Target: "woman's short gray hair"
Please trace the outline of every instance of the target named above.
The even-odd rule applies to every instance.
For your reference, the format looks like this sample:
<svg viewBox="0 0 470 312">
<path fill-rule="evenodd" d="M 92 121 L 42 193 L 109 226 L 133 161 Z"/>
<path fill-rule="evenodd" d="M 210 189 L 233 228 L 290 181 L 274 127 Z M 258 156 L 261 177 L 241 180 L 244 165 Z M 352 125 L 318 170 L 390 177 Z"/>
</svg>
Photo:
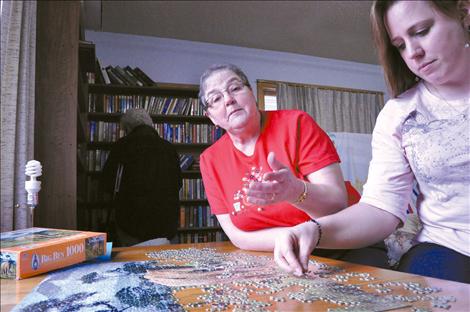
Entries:
<svg viewBox="0 0 470 312">
<path fill-rule="evenodd" d="M 243 84 L 247 86 L 251 91 L 251 86 L 245 73 L 238 67 L 232 64 L 213 64 L 202 74 L 200 78 L 200 82 L 199 97 L 200 103 L 204 109 L 207 109 L 206 100 L 204 95 L 205 93 L 205 81 L 216 72 L 224 70 L 230 70 L 240 78 Z"/>
<path fill-rule="evenodd" d="M 131 109 L 128 109 L 122 117 L 120 121 L 121 125 L 126 132 L 127 133 L 131 132 L 135 127 L 142 125 L 147 125 L 153 127 L 153 122 L 149 114 L 145 109 L 139 108 L 135 108 Z"/>
</svg>

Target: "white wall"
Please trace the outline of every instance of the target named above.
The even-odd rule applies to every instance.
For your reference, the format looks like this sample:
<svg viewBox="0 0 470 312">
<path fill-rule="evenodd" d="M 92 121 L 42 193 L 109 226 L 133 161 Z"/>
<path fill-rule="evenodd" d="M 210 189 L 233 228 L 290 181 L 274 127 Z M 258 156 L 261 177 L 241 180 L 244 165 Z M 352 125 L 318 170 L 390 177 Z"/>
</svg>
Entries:
<svg viewBox="0 0 470 312">
<path fill-rule="evenodd" d="M 362 89 L 384 92 L 386 100 L 388 97 L 381 69 L 378 65 L 367 64 L 315 57 L 297 54 L 224 45 L 153 37 L 90 31 L 86 31 L 86 40 L 96 43 L 96 53 L 102 66 L 113 65 L 140 67 L 156 82 L 198 84 L 200 75 L 210 65 L 214 63 L 232 63 L 240 67 L 247 75 L 256 92 L 256 79 L 275 80 L 293 82 Z"/>
</svg>

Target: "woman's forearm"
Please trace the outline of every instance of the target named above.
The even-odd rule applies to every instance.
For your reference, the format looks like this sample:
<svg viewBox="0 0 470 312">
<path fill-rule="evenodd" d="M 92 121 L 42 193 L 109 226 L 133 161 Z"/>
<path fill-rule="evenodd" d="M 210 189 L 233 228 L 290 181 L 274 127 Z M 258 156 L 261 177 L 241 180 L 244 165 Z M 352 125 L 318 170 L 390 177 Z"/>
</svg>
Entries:
<svg viewBox="0 0 470 312">
<path fill-rule="evenodd" d="M 243 231 L 239 229 L 232 223 L 228 214 L 222 215 L 217 215 L 218 220 L 224 231 L 229 238 L 232 243 L 237 247 L 241 249 L 247 250 L 262 251 L 273 251 L 274 249 L 275 240 L 276 236 L 283 232 L 285 228 L 283 227 L 278 227 L 259 230 L 253 231 Z"/>
<path fill-rule="evenodd" d="M 274 252 L 274 257 L 277 264 L 286 271 L 296 274 L 301 274 L 307 270 L 309 257 L 313 249 L 317 248 L 334 249 L 352 249 L 364 247 L 379 241 L 390 235 L 399 223 L 399 219 L 393 215 L 376 207 L 362 203 L 358 203 L 343 210 L 335 214 L 330 215 L 314 220 L 317 222 L 305 222 L 293 227 L 285 229 L 285 231 L 276 237 Z"/>
<path fill-rule="evenodd" d="M 277 227 L 276 228 L 272 228 L 254 231 L 239 231 L 242 233 L 237 233 L 230 238 L 230 239 L 234 245 L 241 249 L 247 250 L 260 251 L 268 251 L 270 252 L 274 250 L 275 240 L 278 234 L 286 228 Z"/>
<path fill-rule="evenodd" d="M 347 194 L 343 178 L 340 167 L 338 163 L 334 163 L 309 174 L 306 182 L 297 177 L 285 166 L 277 162 L 270 152 L 272 167 L 278 168 L 273 171 L 263 175 L 263 182 L 251 182 L 246 191 L 248 202 L 253 204 L 262 206 L 275 204 L 281 202 L 288 202 L 309 215 L 310 217 L 315 218 L 335 213 L 347 206 Z"/>
<path fill-rule="evenodd" d="M 367 246 L 382 240 L 391 234 L 396 228 L 400 221 L 397 217 L 390 213 L 370 205 L 363 203 L 358 203 L 335 214 L 316 219 L 321 225 L 322 231 L 322 235 L 320 243 L 318 247 L 332 249 L 340 249 L 359 248 Z"/>
<path fill-rule="evenodd" d="M 344 182 L 340 185 L 324 184 L 313 184 L 306 182 L 307 189 L 307 193 L 304 201 L 300 203 L 293 202 L 292 204 L 299 209 L 303 210 L 306 213 L 312 218 L 317 218 L 335 213 L 343 209 L 347 206 L 347 195 L 344 186 Z M 299 179 L 299 183 L 303 183 Z"/>
</svg>

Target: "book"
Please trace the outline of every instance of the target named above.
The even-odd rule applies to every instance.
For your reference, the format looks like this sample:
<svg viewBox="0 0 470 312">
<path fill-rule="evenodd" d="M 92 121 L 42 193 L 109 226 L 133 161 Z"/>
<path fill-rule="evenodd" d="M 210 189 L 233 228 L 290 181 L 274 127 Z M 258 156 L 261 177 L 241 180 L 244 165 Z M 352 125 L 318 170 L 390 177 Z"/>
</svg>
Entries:
<svg viewBox="0 0 470 312">
<path fill-rule="evenodd" d="M 135 67 L 134 70 L 134 74 L 135 72 L 140 79 L 140 80 L 144 81 L 147 86 L 154 86 L 155 84 L 155 82 L 148 76 L 138 67 Z"/>
<path fill-rule="evenodd" d="M 98 58 L 96 58 L 95 67 L 95 71 L 96 75 L 95 83 L 100 84 L 105 84 L 103 75 L 101 71 L 101 65 Z"/>
<path fill-rule="evenodd" d="M 116 66 L 114 67 L 110 66 L 110 70 L 109 71 L 113 73 L 115 76 L 121 80 L 123 85 L 132 85 L 121 73 L 117 68 Z"/>
<path fill-rule="evenodd" d="M 140 86 L 144 86 L 144 83 L 142 82 L 138 79 L 137 78 L 130 67 L 128 66 L 127 66 L 123 68 L 123 69 L 129 77 L 133 80 L 136 85 Z"/>
<path fill-rule="evenodd" d="M 102 75 L 104 83 L 104 84 L 108 85 L 111 84 L 111 83 L 108 73 L 104 67 L 100 67 L 100 71 Z"/>
<path fill-rule="evenodd" d="M 184 155 L 180 155 L 180 166 L 181 170 L 188 170 L 192 164 L 194 160 L 194 157 L 190 154 L 182 154 Z"/>
<path fill-rule="evenodd" d="M 133 86 L 137 86 L 137 84 L 122 67 L 118 66 L 115 66 L 114 69 L 117 75 L 128 85 Z"/>
<path fill-rule="evenodd" d="M 15 279 L 21 279 L 26 278 L 95 258 L 106 254 L 106 233 L 33 227 L 31 228 L 0 233 L 0 258 L 1 262 L 0 267 L 1 271 L 0 278 Z"/>
<path fill-rule="evenodd" d="M 127 72 L 132 74 L 132 76 L 136 78 L 139 82 L 139 86 L 148 86 L 148 82 L 140 75 L 138 74 L 136 70 L 131 68 L 130 66 L 127 66 L 123 69 Z"/>
<path fill-rule="evenodd" d="M 110 79 L 111 83 L 111 84 L 124 85 L 125 85 L 124 81 L 123 81 L 118 77 L 114 71 L 113 67 L 112 66 L 108 66 L 104 69 L 107 71 L 109 79 Z"/>
</svg>

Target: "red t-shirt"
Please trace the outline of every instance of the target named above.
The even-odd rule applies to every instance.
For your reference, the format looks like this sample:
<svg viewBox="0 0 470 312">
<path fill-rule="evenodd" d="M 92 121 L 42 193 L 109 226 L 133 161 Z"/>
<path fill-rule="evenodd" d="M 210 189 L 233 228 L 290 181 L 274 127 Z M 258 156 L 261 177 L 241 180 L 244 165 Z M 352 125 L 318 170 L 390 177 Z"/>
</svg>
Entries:
<svg viewBox="0 0 470 312">
<path fill-rule="evenodd" d="M 200 159 L 200 166 L 206 194 L 213 214 L 225 214 L 230 213 L 233 224 L 240 229 L 246 231 L 252 231 L 266 228 L 292 226 L 310 220 L 309 215 L 286 202 L 265 206 L 259 211 L 257 206 L 246 202 L 243 190 L 243 185 L 267 172 L 272 171 L 267 162 L 269 152 L 275 152 L 276 158 L 290 169 L 297 177 L 302 178 L 307 175 L 333 163 L 340 161 L 334 145 L 327 135 L 316 123 L 311 116 L 302 111 L 294 110 L 266 111 L 266 123 L 259 136 L 252 156 L 247 156 L 235 148 L 228 134 L 223 135 L 219 140 L 201 154 Z"/>
</svg>

